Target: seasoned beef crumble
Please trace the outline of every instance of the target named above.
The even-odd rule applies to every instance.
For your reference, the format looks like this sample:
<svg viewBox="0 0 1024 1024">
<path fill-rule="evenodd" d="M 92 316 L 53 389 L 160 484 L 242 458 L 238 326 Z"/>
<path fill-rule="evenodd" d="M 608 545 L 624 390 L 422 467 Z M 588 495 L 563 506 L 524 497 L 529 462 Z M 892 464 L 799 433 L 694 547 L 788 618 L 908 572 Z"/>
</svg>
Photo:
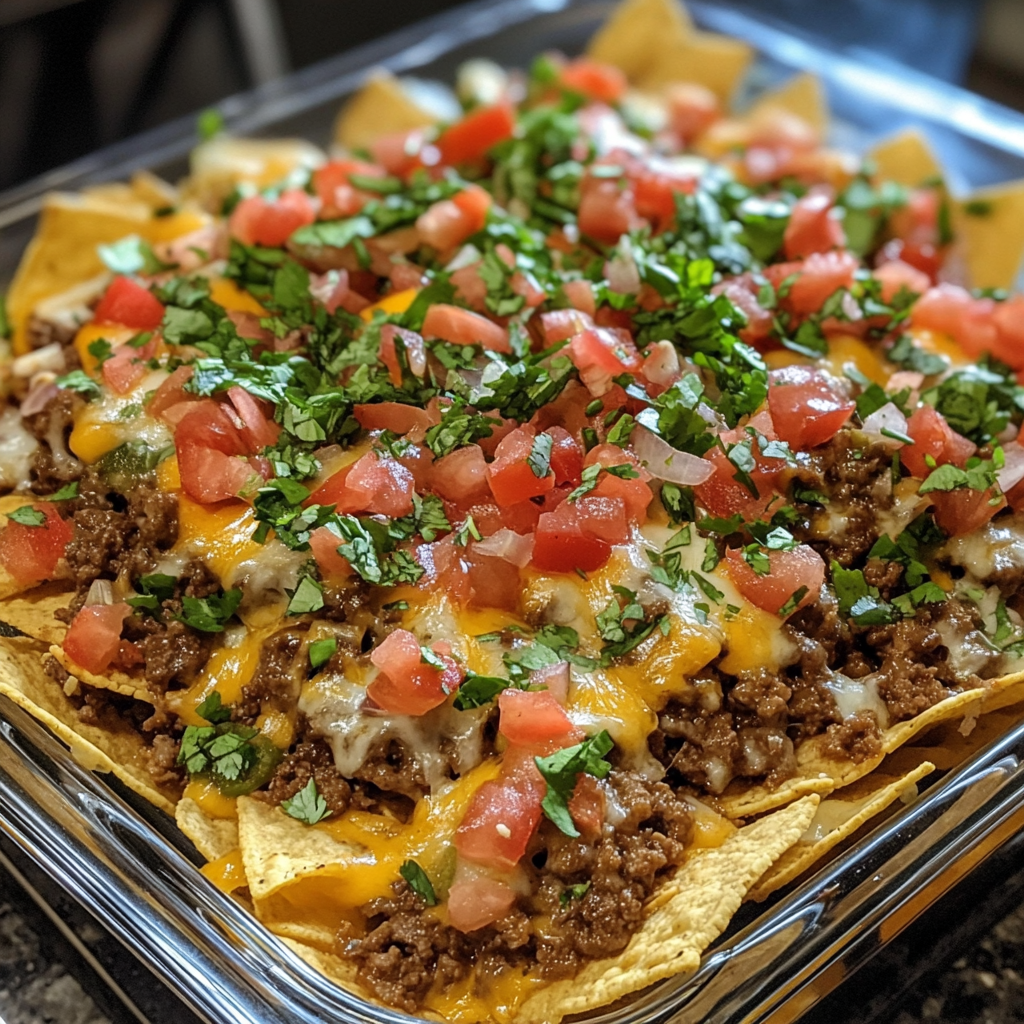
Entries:
<svg viewBox="0 0 1024 1024">
<path fill-rule="evenodd" d="M 510 912 L 492 926 L 466 934 L 440 922 L 404 881 L 394 884 L 394 896 L 373 901 L 362 909 L 367 921 L 366 935 L 359 938 L 349 924 L 338 930 L 337 951 L 357 964 L 360 982 L 381 999 L 412 1012 L 419 1008 L 430 987 L 455 982 L 474 964 L 482 980 L 537 963 L 546 978 L 570 977 L 585 960 L 619 954 L 641 923 L 643 905 L 661 876 L 682 862 L 693 828 L 691 807 L 667 785 L 630 772 L 614 771 L 607 780 L 611 798 L 621 810 L 621 820 L 614 826 L 606 822 L 600 834 L 570 839 L 544 820 L 522 861 L 530 894 L 521 896 Z M 551 921 L 542 931 L 530 927 L 530 920 L 540 913 Z M 571 895 L 571 887 L 590 883 L 581 895 Z"/>
</svg>

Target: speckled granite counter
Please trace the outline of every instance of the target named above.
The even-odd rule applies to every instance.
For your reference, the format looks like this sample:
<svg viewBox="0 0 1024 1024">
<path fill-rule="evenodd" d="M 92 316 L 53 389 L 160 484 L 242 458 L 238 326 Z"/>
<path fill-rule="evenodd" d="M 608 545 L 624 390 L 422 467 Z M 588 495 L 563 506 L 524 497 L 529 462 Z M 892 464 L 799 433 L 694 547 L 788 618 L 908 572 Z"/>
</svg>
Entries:
<svg viewBox="0 0 1024 1024">
<path fill-rule="evenodd" d="M 1010 1024 L 1024 1019 L 1024 844 L 1022 840 L 992 859 L 905 931 L 887 950 L 800 1021 L 805 1024 Z M 142 965 L 8 844 L 0 839 L 0 1024 L 118 1024 L 135 1020 L 152 1024 L 199 1024 L 199 1019 L 156 981 Z M 65 935 L 2 865 L 8 856 L 21 875 L 48 898 L 64 927 Z"/>
</svg>

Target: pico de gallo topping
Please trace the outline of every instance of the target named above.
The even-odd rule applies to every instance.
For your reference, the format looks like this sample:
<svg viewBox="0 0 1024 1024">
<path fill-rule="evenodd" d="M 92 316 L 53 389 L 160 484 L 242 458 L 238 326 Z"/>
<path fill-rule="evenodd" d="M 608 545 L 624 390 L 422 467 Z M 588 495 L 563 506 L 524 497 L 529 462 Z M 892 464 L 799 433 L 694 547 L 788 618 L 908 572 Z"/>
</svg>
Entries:
<svg viewBox="0 0 1024 1024">
<path fill-rule="evenodd" d="M 800 744 L 824 735 L 831 758 L 860 762 L 880 754 L 885 729 L 1015 666 L 1024 652 L 1024 448 L 1024 299 L 964 284 L 943 181 L 901 187 L 824 144 L 811 126 L 791 115 L 730 118 L 701 86 L 672 87 L 651 124 L 641 120 L 618 68 L 552 54 L 446 123 L 379 138 L 366 151 L 337 153 L 271 184 L 207 196 L 204 226 L 170 242 L 122 244 L 86 321 L 61 346 L 59 372 L 32 372 L 21 381 L 20 424 L 32 443 L 30 470 L 10 488 L 26 497 L 0 532 L 0 567 L 19 585 L 67 582 L 66 633 L 50 667 L 57 682 L 111 677 L 149 703 L 153 775 L 187 794 L 264 800 L 311 828 L 339 828 L 369 844 L 368 816 L 436 832 L 406 851 L 337 925 L 337 954 L 356 960 L 363 983 L 393 1005 L 421 1009 L 440 961 L 469 965 L 486 951 L 503 970 L 529 963 L 551 978 L 621 950 L 639 925 L 643 901 L 695 843 L 695 818 L 724 815 L 728 794 L 755 785 L 773 789 L 797 774 Z M 478 784 L 442 814 L 440 793 L 471 778 Z M 405 974 L 382 950 L 416 948 Z M 80 705 L 83 717 L 105 714 L 99 689 Z M 54 336 L 37 317 L 38 352 Z"/>
</svg>

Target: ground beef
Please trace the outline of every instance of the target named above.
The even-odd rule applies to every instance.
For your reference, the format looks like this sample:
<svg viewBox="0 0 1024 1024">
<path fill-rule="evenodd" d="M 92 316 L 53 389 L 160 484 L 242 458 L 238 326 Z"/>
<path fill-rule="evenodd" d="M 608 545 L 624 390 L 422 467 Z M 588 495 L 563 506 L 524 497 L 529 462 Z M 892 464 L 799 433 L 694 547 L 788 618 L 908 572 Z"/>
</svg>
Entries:
<svg viewBox="0 0 1024 1024">
<path fill-rule="evenodd" d="M 383 737 L 372 746 L 364 762 L 355 773 L 355 777 L 389 793 L 396 793 L 417 801 L 427 791 L 427 783 L 422 769 L 416 760 L 410 755 L 401 741 L 393 738 Z"/>
<path fill-rule="evenodd" d="M 35 493 L 43 495 L 52 494 L 69 482 L 80 478 L 85 470 L 83 464 L 71 454 L 67 446 L 76 413 L 82 406 L 83 399 L 74 391 L 61 389 L 40 412 L 24 418 L 24 423 L 28 430 L 40 443 L 33 456 L 31 467 L 32 488 Z"/>
<path fill-rule="evenodd" d="M 73 343 L 78 328 L 32 315 L 27 326 L 27 339 L 31 350 L 37 350 L 55 343 L 62 346 L 65 363 L 65 372 L 80 368 L 81 363 Z"/>
<path fill-rule="evenodd" d="M 852 566 L 868 552 L 878 538 L 877 513 L 892 506 L 892 492 L 890 471 L 892 450 L 882 443 L 868 443 L 863 435 L 855 438 L 851 431 L 842 430 L 829 443 L 812 450 L 791 474 L 803 487 L 825 495 L 829 499 L 826 512 L 817 511 L 815 506 L 797 502 L 796 507 L 807 516 L 806 524 L 793 527 L 794 535 L 817 549 L 827 563 L 834 559 L 846 568 Z M 832 511 L 840 511 L 845 519 L 845 530 L 840 534 L 835 534 L 831 519 L 816 529 L 815 521 Z"/>
<path fill-rule="evenodd" d="M 275 805 L 293 797 L 306 786 L 313 777 L 318 791 L 325 801 L 332 814 L 342 814 L 349 806 L 352 790 L 348 782 L 338 774 L 330 748 L 322 741 L 305 741 L 298 744 L 295 750 L 282 760 L 265 791 L 257 791 L 253 796 Z"/>
<path fill-rule="evenodd" d="M 257 668 L 250 683 L 245 686 L 243 693 L 243 703 L 247 708 L 251 705 L 259 706 L 261 713 L 269 708 L 286 712 L 295 706 L 304 677 L 305 662 L 300 659 L 304 634 L 296 630 L 284 630 L 272 636 L 263 643 Z"/>
<path fill-rule="evenodd" d="M 155 570 L 159 553 L 172 548 L 178 537 L 177 497 L 159 489 L 152 479 L 142 478 L 125 498 L 114 494 L 111 508 L 85 507 L 71 513 L 75 531 L 60 569 L 63 577 L 74 582 L 78 593 L 83 594 L 95 579 L 123 577 L 131 581 Z"/>
<path fill-rule="evenodd" d="M 642 922 L 643 906 L 661 876 L 681 862 L 693 831 L 689 807 L 665 783 L 653 783 L 636 774 L 616 771 L 607 779 L 608 795 L 625 817 L 614 826 L 606 821 L 600 832 L 571 839 L 544 820 L 523 859 L 530 890 L 505 917 L 491 926 L 465 935 L 437 919 L 403 881 L 395 884 L 393 897 L 375 900 L 362 909 L 367 919 L 366 936 L 358 937 L 346 922 L 338 932 L 338 953 L 357 962 L 361 982 L 385 1002 L 415 1013 L 434 983 L 452 984 L 474 963 L 481 979 L 537 963 L 548 978 L 574 975 L 583 960 L 615 955 L 623 949 Z M 541 932 L 530 925 L 539 914 L 548 921 Z M 571 888 L 583 884 L 588 888 L 576 897 Z"/>
<path fill-rule="evenodd" d="M 177 764 L 177 759 L 179 748 L 179 742 L 171 736 L 165 733 L 154 736 L 152 744 L 146 754 L 146 767 L 156 785 L 183 784 L 185 780 L 185 769 Z"/>
<path fill-rule="evenodd" d="M 877 719 L 873 712 L 861 711 L 838 723 L 830 725 L 827 730 L 828 743 L 825 748 L 826 756 L 842 760 L 850 760 L 856 763 L 860 763 L 880 753 L 882 749 L 880 730 Z"/>
</svg>

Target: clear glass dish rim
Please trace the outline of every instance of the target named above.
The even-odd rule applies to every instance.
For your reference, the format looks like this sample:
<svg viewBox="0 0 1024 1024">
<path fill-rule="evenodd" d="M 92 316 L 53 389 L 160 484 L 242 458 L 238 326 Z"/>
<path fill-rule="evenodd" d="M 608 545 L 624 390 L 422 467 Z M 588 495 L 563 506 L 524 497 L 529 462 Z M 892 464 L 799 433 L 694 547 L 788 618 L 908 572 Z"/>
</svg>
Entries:
<svg viewBox="0 0 1024 1024">
<path fill-rule="evenodd" d="M 78 764 L 52 736 L 4 698 L 0 706 L 0 828 L 136 953 L 203 1018 L 212 1022 L 345 1021 L 361 1024 L 395 1024 L 406 1016 L 371 1004 L 327 982 L 234 902 L 211 887 L 129 796 L 130 804 Z M 884 943 L 884 923 L 916 901 L 920 909 L 955 882 L 959 866 L 986 856 L 1022 827 L 1024 732 L 1024 725 L 995 742 L 705 957 L 698 974 L 665 982 L 623 1008 L 591 1015 L 589 1021 L 613 1024 L 700 1020 L 763 1020 L 807 991 L 838 961 L 854 966 Z M 453 48 L 529 19 L 563 13 L 591 18 L 612 9 L 611 0 L 481 0 L 432 18 L 218 105 L 232 131 L 252 134 L 351 91 L 374 65 L 404 74 Z M 897 87 L 908 113 L 1024 158 L 1024 116 L 908 69 L 868 65 L 729 6 L 696 2 L 690 5 L 700 26 L 746 38 L 771 58 L 819 74 L 825 81 L 890 98 Z M 44 193 L 122 177 L 140 168 L 185 156 L 197 140 L 191 116 L 129 139 L 0 194 L 0 230 L 36 213 Z"/>
</svg>

